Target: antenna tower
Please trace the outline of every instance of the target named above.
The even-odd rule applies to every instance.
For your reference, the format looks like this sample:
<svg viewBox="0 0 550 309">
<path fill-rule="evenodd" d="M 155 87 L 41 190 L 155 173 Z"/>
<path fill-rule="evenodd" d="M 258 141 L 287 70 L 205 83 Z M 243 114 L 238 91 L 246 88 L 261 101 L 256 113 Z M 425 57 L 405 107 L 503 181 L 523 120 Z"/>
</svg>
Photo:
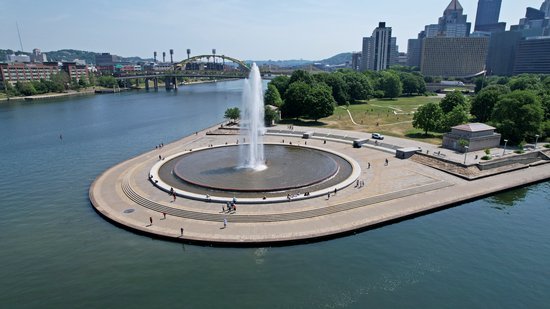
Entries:
<svg viewBox="0 0 550 309">
<path fill-rule="evenodd" d="M 19 40 L 22 53 L 23 51 L 24 53 L 24 50 L 21 37 L 20 32 L 19 25 L 18 27 L 18 23 L 16 20 L 16 26 Z"/>
</svg>

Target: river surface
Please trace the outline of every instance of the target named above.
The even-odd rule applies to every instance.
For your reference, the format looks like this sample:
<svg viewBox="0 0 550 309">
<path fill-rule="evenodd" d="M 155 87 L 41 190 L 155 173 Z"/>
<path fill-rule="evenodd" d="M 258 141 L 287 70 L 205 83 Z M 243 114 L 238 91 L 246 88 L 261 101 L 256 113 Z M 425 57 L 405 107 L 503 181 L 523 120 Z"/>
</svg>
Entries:
<svg viewBox="0 0 550 309">
<path fill-rule="evenodd" d="M 107 222 L 94 212 L 88 199 L 88 189 L 95 177 L 111 166 L 148 150 L 161 142 L 168 143 L 221 121 L 226 108 L 240 105 L 242 81 L 181 87 L 179 92 L 123 93 L 34 102 L 0 103 L 0 308 L 380 308 L 550 308 L 550 182 L 518 189 L 421 217 L 350 236 L 318 243 L 276 248 L 216 248 L 186 245 L 136 235 Z"/>
</svg>

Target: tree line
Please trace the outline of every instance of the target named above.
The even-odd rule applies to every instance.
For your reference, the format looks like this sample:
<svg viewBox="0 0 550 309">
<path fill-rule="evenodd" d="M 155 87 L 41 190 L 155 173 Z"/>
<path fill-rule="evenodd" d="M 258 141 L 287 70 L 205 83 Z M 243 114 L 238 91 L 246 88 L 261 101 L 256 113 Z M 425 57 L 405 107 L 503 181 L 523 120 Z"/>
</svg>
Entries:
<svg viewBox="0 0 550 309">
<path fill-rule="evenodd" d="M 29 96 L 48 93 L 61 93 L 70 90 L 81 90 L 81 89 L 96 85 L 108 88 L 111 88 L 120 83 L 112 76 L 101 76 L 96 78 L 96 75 L 90 74 L 88 78 L 81 78 L 77 80 L 76 78 L 70 78 L 66 72 L 62 71 L 51 75 L 49 80 L 43 79 L 23 82 L 19 80 L 13 87 L 10 82 L 5 82 L 5 93 L 9 96 Z"/>
<path fill-rule="evenodd" d="M 414 127 L 423 129 L 426 135 L 429 131 L 447 132 L 453 126 L 472 121 L 492 124 L 502 136 L 513 144 L 520 144 L 527 141 L 534 141 L 537 135 L 544 138 L 550 136 L 550 76 L 543 75 L 524 74 L 512 77 L 501 77 L 479 78 L 475 79 L 476 89 L 476 94 L 470 99 L 465 98 L 459 91 L 449 94 L 439 103 L 429 103 L 420 107 L 414 116 L 413 123 Z"/>
<path fill-rule="evenodd" d="M 409 95 L 422 95 L 426 93 L 426 85 L 423 76 L 417 72 L 408 72 L 404 70 L 389 70 L 378 72 L 370 71 L 362 73 L 347 69 L 331 73 L 312 74 L 303 70 L 294 71 L 291 76 L 278 76 L 271 81 L 265 94 L 265 103 L 279 107 L 283 118 L 298 118 L 311 119 L 316 121 L 321 118 L 327 117 L 333 114 L 335 106 L 353 104 L 373 98 L 383 98 L 394 99 L 404 94 Z"/>
</svg>

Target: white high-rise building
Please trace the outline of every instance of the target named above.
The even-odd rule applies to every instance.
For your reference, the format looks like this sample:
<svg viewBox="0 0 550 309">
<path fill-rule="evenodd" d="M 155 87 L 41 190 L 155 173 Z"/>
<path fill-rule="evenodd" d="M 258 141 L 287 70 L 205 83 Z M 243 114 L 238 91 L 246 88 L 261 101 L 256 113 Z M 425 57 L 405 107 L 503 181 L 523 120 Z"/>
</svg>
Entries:
<svg viewBox="0 0 550 309">
<path fill-rule="evenodd" d="M 380 71 L 388 68 L 397 62 L 398 52 L 396 42 L 396 38 L 392 38 L 392 27 L 386 27 L 385 22 L 380 22 L 378 27 L 373 31 L 372 36 L 363 38 L 363 45 L 361 61 L 361 71 L 371 70 Z"/>
</svg>

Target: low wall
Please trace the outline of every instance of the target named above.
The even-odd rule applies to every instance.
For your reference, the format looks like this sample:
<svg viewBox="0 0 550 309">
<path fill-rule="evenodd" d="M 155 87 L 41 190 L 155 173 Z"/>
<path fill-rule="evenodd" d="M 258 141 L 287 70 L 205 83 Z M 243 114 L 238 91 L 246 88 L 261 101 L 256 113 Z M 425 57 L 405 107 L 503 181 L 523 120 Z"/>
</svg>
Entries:
<svg viewBox="0 0 550 309">
<path fill-rule="evenodd" d="M 479 163 L 478 166 L 482 171 L 485 170 L 492 169 L 500 167 L 507 165 L 515 164 L 517 163 L 527 165 L 542 160 L 549 160 L 548 156 L 538 150 L 537 152 L 532 152 L 519 155 L 511 156 L 512 157 L 498 159 L 483 163 Z"/>
</svg>

